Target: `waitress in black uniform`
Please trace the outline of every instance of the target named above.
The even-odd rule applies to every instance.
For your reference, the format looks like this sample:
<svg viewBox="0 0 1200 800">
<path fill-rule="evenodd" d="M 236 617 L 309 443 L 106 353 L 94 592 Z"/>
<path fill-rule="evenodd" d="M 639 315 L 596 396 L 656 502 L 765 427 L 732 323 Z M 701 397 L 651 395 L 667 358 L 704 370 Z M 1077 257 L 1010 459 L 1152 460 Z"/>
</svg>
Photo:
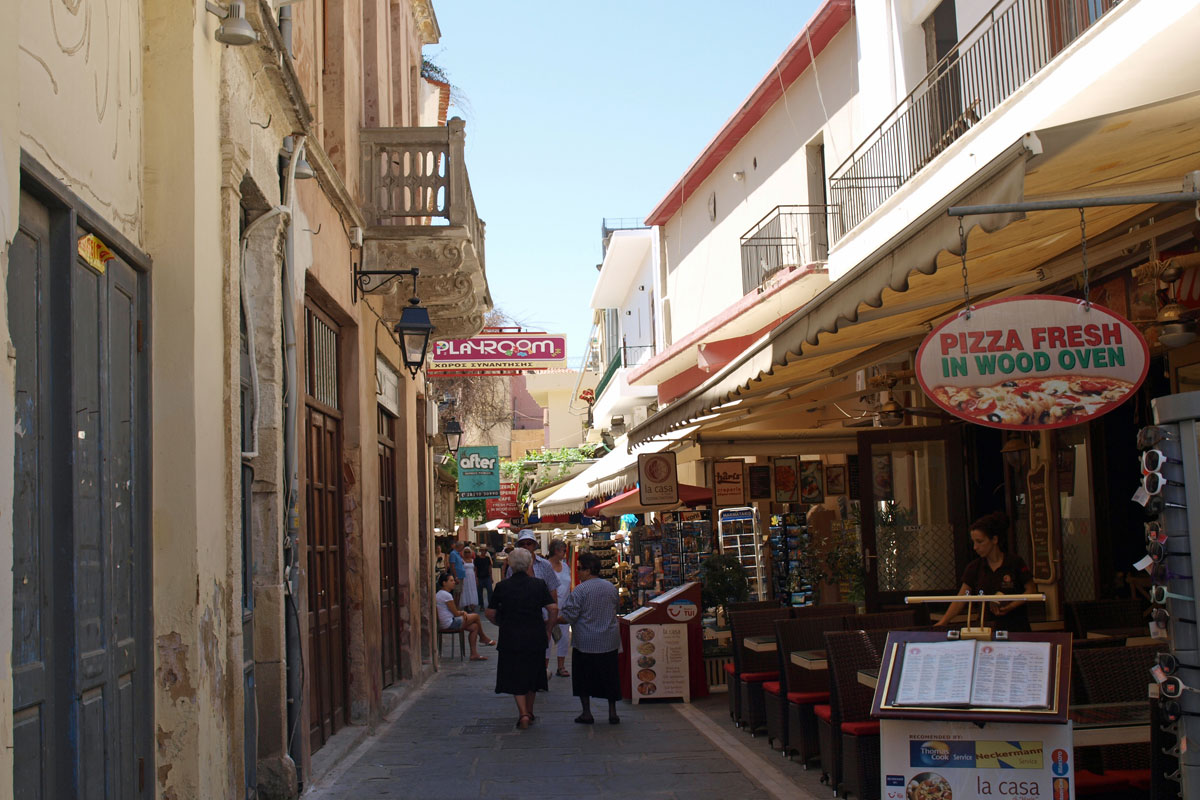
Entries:
<svg viewBox="0 0 1200 800">
<path fill-rule="evenodd" d="M 995 512 L 975 521 L 970 528 L 973 549 L 979 557 L 969 564 L 963 574 L 959 595 L 978 594 L 1030 594 L 1038 592 L 1030 570 L 1019 556 L 1003 551 L 1009 525 L 1008 517 L 1002 512 Z M 1030 628 L 1026 603 L 1021 599 L 1005 602 L 992 602 L 987 610 L 993 627 L 1011 632 L 1029 632 Z M 967 604 L 963 602 L 954 602 L 937 622 L 938 626 L 949 625 L 949 620 L 961 613 Z"/>
</svg>

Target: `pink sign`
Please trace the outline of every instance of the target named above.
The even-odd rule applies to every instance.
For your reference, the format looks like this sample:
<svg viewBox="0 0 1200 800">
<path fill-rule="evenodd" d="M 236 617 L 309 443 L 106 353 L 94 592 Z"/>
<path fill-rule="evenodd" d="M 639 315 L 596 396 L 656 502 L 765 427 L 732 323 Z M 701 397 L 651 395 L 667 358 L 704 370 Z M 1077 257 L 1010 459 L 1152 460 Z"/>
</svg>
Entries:
<svg viewBox="0 0 1200 800">
<path fill-rule="evenodd" d="M 940 325 L 928 335 L 917 353 L 917 379 L 931 401 L 957 417 L 985 426 L 1014 430 L 1046 429 L 1074 425 L 1101 416 L 1125 401 L 1142 383 L 1148 371 L 1149 349 L 1138 329 L 1108 308 L 1065 297 L 1032 295 L 987 302 L 974 306 L 969 319 L 963 311 Z"/>
<path fill-rule="evenodd" d="M 435 342 L 429 370 L 433 372 L 444 371 L 478 371 L 499 370 L 532 371 L 566 367 L 566 335 L 539 333 L 485 333 L 469 339 L 449 339 Z"/>
</svg>

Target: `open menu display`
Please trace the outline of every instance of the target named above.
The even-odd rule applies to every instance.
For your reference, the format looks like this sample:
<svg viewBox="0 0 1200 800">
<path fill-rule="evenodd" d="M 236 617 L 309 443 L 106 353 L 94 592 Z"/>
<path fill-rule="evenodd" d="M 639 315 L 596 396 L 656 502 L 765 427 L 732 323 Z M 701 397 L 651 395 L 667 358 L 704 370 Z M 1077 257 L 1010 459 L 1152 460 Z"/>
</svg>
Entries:
<svg viewBox="0 0 1200 800">
<path fill-rule="evenodd" d="M 942 641 L 938 642 L 908 642 L 904 647 L 904 659 L 894 703 L 898 706 L 978 706 L 996 708 L 1047 708 L 1050 704 L 1051 642 Z"/>
</svg>

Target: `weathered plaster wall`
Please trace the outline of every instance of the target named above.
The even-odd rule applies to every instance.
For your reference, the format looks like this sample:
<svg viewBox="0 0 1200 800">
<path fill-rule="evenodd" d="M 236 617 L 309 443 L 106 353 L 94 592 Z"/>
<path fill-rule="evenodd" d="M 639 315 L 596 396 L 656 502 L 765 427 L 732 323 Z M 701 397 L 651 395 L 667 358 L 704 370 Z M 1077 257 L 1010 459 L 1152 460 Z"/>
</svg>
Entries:
<svg viewBox="0 0 1200 800">
<path fill-rule="evenodd" d="M 19 94 L 17 81 L 0 81 L 0 347 L 5 351 L 0 360 L 0 420 L 14 420 L 15 363 L 6 355 L 10 339 L 8 335 L 7 300 L 8 251 L 18 225 L 19 179 Z M 11 643 L 13 638 L 12 523 L 13 481 L 0 481 L 0 775 L 13 776 Z M 16 17 L 0 27 L 0 75 L 17 75 L 19 70 L 18 37 L 21 26 L 19 9 Z M 11 425 L 0 424 L 0 464 L 12 464 L 14 457 L 14 431 Z M 13 792 L 12 779 L 0 780 L 0 800 L 9 800 Z"/>
<path fill-rule="evenodd" d="M 219 85 L 222 47 L 213 40 L 214 18 L 202 12 L 183 14 L 174 0 L 146 0 L 143 75 L 146 102 L 144 242 L 155 260 L 151 304 L 154 345 L 152 377 L 152 506 L 154 601 L 156 794 L 165 800 L 240 796 L 241 677 L 235 669 L 241 652 L 241 625 L 230 625 L 240 588 L 240 571 L 230 571 L 236 557 L 231 541 L 229 448 L 231 436 L 230 349 L 238 339 L 230 334 L 228 257 L 229 231 L 222 226 Z"/>
<path fill-rule="evenodd" d="M 18 75 L 21 97 L 21 146 L 135 243 L 143 242 L 140 231 L 143 79 L 141 72 L 142 14 L 139 0 L 79 0 L 73 4 L 57 0 L 20 0 L 21 24 L 19 70 L 4 74 Z M 186 10 L 175 4 L 176 13 Z"/>
</svg>

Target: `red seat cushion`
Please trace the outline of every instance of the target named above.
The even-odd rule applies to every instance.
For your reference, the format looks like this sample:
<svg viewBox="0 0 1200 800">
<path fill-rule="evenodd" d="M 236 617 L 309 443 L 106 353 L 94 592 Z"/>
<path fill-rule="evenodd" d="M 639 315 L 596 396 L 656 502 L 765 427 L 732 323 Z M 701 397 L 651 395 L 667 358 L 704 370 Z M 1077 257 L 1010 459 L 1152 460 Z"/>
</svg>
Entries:
<svg viewBox="0 0 1200 800">
<path fill-rule="evenodd" d="M 779 671 L 765 671 L 763 672 L 747 672 L 741 673 L 740 678 L 743 682 L 752 683 L 760 683 L 768 681 L 777 681 L 779 678 Z"/>
<path fill-rule="evenodd" d="M 1151 784 L 1151 773 L 1149 769 L 1138 770 L 1106 770 L 1102 777 L 1107 777 L 1111 776 L 1125 781 L 1134 788 L 1143 791 L 1149 791 Z"/>
<path fill-rule="evenodd" d="M 781 689 L 780 682 L 776 681 L 767 681 L 762 684 L 764 692 L 777 696 L 781 694 Z"/>
<path fill-rule="evenodd" d="M 866 720 L 868 721 L 846 722 L 842 723 L 841 727 L 842 733 L 858 736 L 880 735 L 880 723 L 876 720 Z"/>
<path fill-rule="evenodd" d="M 830 697 L 830 692 L 787 692 L 787 698 L 789 702 L 802 705 L 828 704 Z"/>
<path fill-rule="evenodd" d="M 1115 772 L 1100 774 L 1085 770 L 1076 771 L 1075 779 L 1076 783 L 1076 795 L 1082 796 L 1112 792 L 1130 788 L 1129 784 Z"/>
<path fill-rule="evenodd" d="M 819 704 L 814 706 L 813 710 L 816 717 L 827 722 L 831 723 L 831 706 L 827 704 Z"/>
<path fill-rule="evenodd" d="M 737 673 L 735 665 L 731 662 L 723 665 L 723 669 L 727 674 L 732 676 L 737 677 Z"/>
</svg>

